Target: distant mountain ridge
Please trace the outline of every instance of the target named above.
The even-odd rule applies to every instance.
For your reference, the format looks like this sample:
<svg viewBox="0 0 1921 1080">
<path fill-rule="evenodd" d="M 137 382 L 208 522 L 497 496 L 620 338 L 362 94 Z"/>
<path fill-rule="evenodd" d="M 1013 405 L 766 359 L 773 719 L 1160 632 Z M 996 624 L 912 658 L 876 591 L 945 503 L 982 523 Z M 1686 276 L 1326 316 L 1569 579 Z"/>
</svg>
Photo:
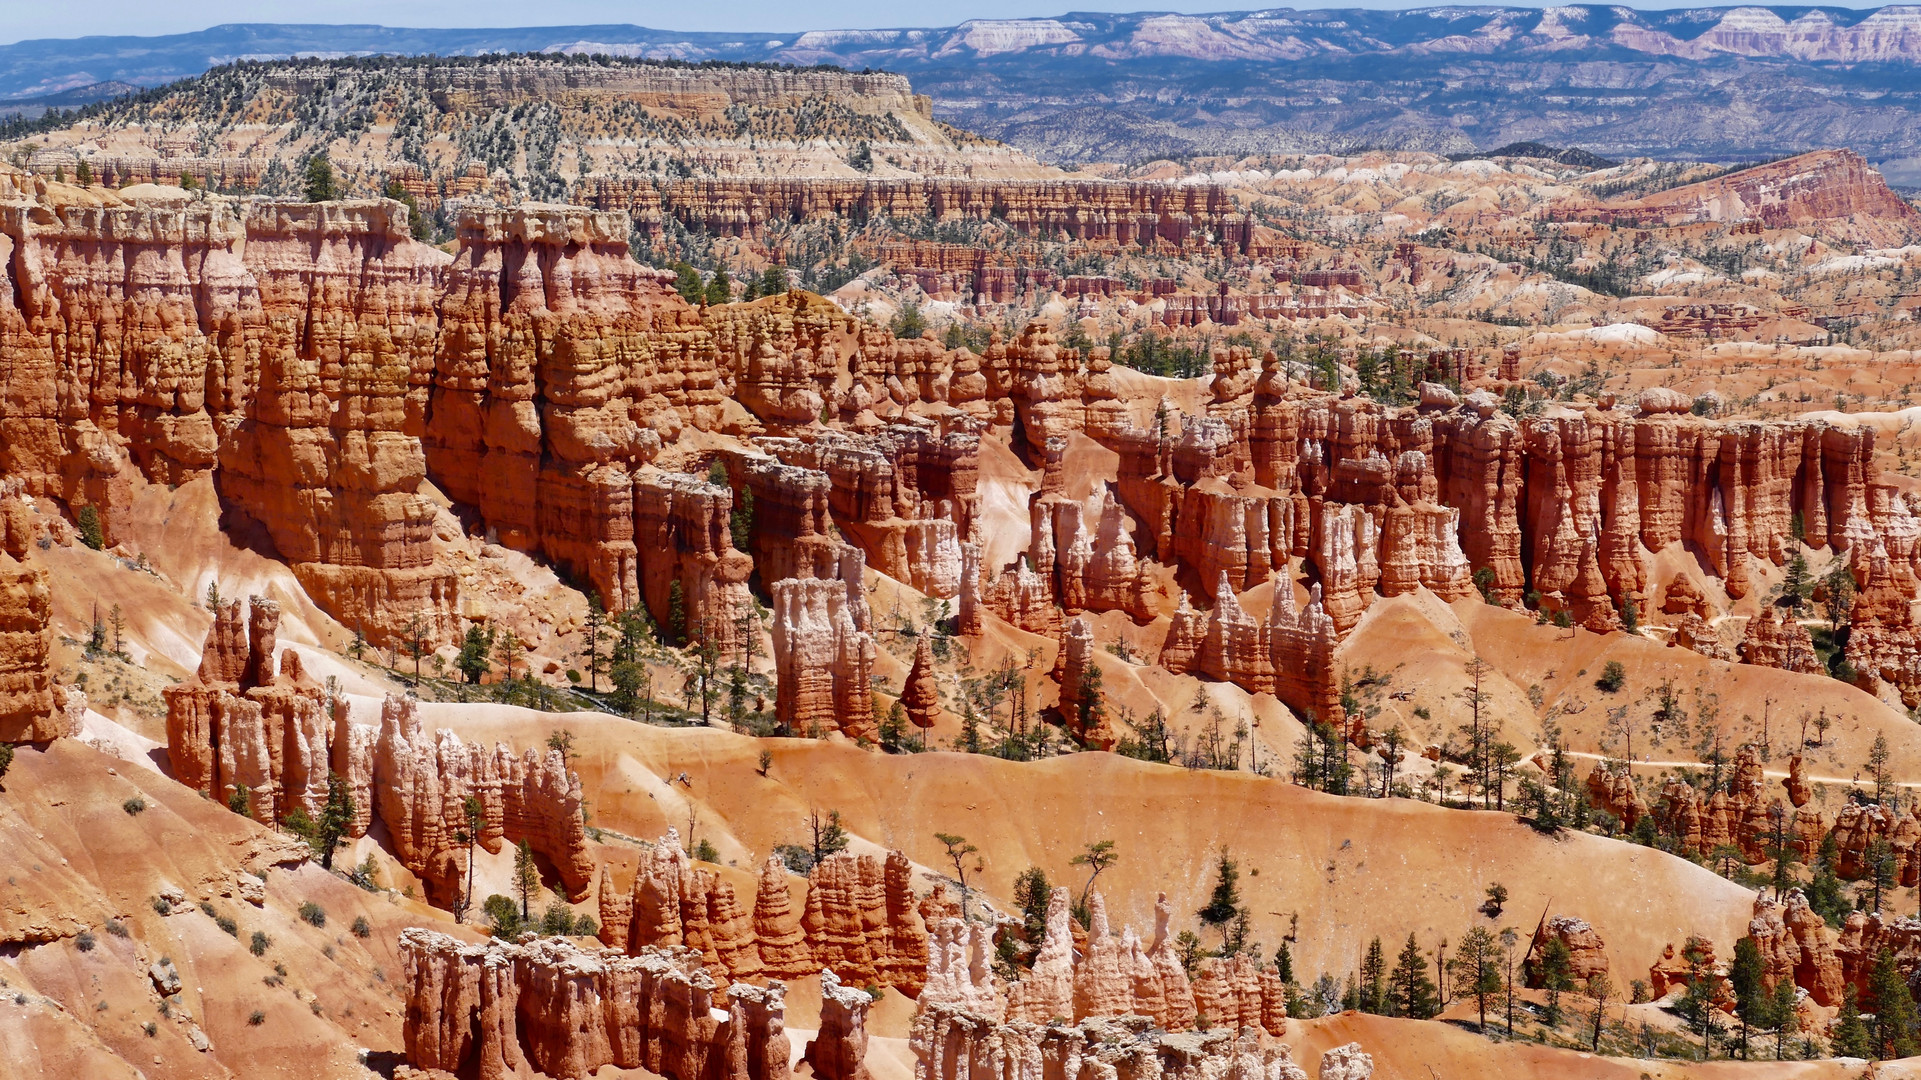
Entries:
<svg viewBox="0 0 1921 1080">
<path fill-rule="evenodd" d="M 151 87 L 239 59 L 543 51 L 881 68 L 907 73 L 943 119 L 1062 161 L 1387 146 L 1456 153 L 1523 140 L 1575 145 L 1608 156 L 1749 158 L 1841 143 L 1921 179 L 1921 5 L 1869 9 L 1747 6 L 1656 11 L 1587 5 L 1556 8 L 1438 7 L 1404 11 L 1279 9 L 1210 15 L 1071 13 L 1050 18 L 969 21 L 947 28 L 688 33 L 619 25 L 454 30 L 236 23 L 167 37 L 45 39 L 0 46 L 0 100 L 38 99 L 109 82 Z"/>
</svg>

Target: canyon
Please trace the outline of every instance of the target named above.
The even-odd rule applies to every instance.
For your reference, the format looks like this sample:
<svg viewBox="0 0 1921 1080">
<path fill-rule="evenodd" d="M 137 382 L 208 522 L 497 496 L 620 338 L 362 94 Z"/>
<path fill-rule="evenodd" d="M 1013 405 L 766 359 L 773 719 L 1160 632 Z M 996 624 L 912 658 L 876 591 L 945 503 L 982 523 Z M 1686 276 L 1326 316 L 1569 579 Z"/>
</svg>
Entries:
<svg viewBox="0 0 1921 1080">
<path fill-rule="evenodd" d="M 935 1080 L 983 1071 L 1030 1080 L 1362 1080 L 1371 1075 L 1678 1076 L 1697 1053 L 1736 1057 L 1749 1035 L 1822 1061 L 1709 1065 L 1759 1076 L 1843 1076 L 1921 984 L 1921 812 L 1918 540 L 1921 214 L 1857 151 L 1832 148 L 1738 169 L 1519 146 L 1497 155 L 1260 153 L 1063 170 L 951 126 L 902 74 L 627 60 L 577 45 L 548 56 L 240 62 L 9 144 L 0 173 L 0 855 L 0 1068 L 52 1075 L 329 1075 Z M 1121 30 L 978 23 L 944 45 L 978 59 L 1084 46 L 1117 61 L 1220 33 L 1260 61 L 1269 28 L 1173 16 Z M 1621 49 L 1765 56 L 1775 29 L 1609 14 Z M 1855 56 L 1880 15 L 1792 31 L 1806 57 Z M 1491 13 L 1475 25 L 1532 50 L 1580 13 Z"/>
</svg>

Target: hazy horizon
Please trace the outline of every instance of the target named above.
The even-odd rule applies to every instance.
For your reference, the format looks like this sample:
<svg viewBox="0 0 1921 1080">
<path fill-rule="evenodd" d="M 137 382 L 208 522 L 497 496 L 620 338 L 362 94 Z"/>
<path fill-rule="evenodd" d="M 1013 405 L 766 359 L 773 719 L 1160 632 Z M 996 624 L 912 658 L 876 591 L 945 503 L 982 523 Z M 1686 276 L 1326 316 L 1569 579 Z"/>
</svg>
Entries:
<svg viewBox="0 0 1921 1080">
<path fill-rule="evenodd" d="M 190 33 L 225 24 L 371 25 L 415 29 L 521 28 L 599 24 L 632 25 L 678 32 L 765 31 L 787 33 L 810 30 L 951 26 L 972 19 L 1017 19 L 1057 17 L 1075 11 L 1127 13 L 1155 11 L 1198 15 L 1265 9 L 1266 5 L 1211 2 L 1106 2 L 1102 0 L 1070 0 L 1042 5 L 1011 0 L 973 0 L 918 12 L 940 11 L 940 18 L 915 18 L 898 4 L 869 0 L 844 0 L 806 5 L 756 0 L 719 0 L 699 7 L 651 2 L 617 3 L 606 0 L 550 0 L 538 8 L 539 18 L 529 20 L 526 5 L 495 0 L 402 0 L 345 0 L 324 7 L 274 0 L 211 0 L 190 4 L 103 0 L 85 7 L 45 5 L 16 10 L 1 33 L 0 45 L 42 39 L 131 36 L 144 37 Z M 1429 7 L 1550 7 L 1563 5 L 1512 0 L 1492 5 L 1436 4 L 1390 0 L 1340 0 L 1324 4 L 1300 3 L 1271 6 L 1297 10 L 1360 9 L 1389 10 Z M 1811 7 L 1865 9 L 1900 5 L 1869 3 L 1830 3 L 1814 5 L 1716 3 L 1704 8 L 1761 7 L 1805 9 Z M 1640 10 L 1686 10 L 1691 6 L 1671 1 L 1628 0 L 1620 5 Z"/>
</svg>

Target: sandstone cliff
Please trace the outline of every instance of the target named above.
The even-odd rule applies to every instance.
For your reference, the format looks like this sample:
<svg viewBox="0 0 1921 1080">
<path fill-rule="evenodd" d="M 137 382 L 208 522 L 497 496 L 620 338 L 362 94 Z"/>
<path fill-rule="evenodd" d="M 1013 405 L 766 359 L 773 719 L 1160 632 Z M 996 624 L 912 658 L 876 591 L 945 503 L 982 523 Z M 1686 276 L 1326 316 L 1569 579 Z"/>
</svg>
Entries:
<svg viewBox="0 0 1921 1080">
<path fill-rule="evenodd" d="M 419 1069 L 487 1078 L 534 1074 L 556 1078 L 584 1078 L 607 1066 L 645 1070 L 675 1080 L 775 1080 L 789 1075 L 783 987 L 737 987 L 730 993 L 719 992 L 697 958 L 683 950 L 650 948 L 633 957 L 586 952 L 563 939 L 535 939 L 523 945 L 493 942 L 471 946 L 434 931 L 412 928 L 402 931 L 400 948 L 406 1008 L 404 1034 L 408 1062 Z"/>
</svg>

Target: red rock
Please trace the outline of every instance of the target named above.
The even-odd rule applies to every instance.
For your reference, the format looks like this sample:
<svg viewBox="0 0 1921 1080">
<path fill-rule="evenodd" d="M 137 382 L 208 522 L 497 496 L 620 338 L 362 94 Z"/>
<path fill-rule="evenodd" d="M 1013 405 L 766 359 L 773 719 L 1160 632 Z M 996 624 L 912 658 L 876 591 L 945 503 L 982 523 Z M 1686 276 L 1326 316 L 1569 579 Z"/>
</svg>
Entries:
<svg viewBox="0 0 1921 1080">
<path fill-rule="evenodd" d="M 1307 1080 L 1307 1075 L 1293 1060 L 1288 1045 L 1265 1043 L 1258 1033 L 1218 1029 L 1193 1037 L 1146 1028 L 1137 1021 L 1094 1018 L 1074 1026 L 1001 1023 L 975 1014 L 963 1006 L 942 1003 L 920 1010 L 910 1030 L 909 1043 L 917 1058 L 917 1076 L 958 1076 L 971 1069 L 1014 1080 L 1043 1080 L 1046 1062 L 1063 1059 L 1078 1062 L 1116 1080 L 1201 1080 L 1215 1076 L 1235 1080 Z M 1371 1061 L 1353 1044 L 1323 1062 L 1323 1077 L 1362 1080 L 1371 1074 Z"/>
<path fill-rule="evenodd" d="M 1606 762 L 1597 762 L 1586 782 L 1592 802 L 1620 819 L 1624 830 L 1631 831 L 1648 809 L 1641 799 L 1629 770 L 1610 771 Z"/>
<path fill-rule="evenodd" d="M 571 900 L 585 899 L 595 868 L 585 837 L 581 785 L 558 750 L 529 751 L 517 758 L 506 745 L 466 747 L 452 731 L 442 730 L 431 741 L 421 729 L 414 699 L 388 697 L 383 705 L 382 722 L 374 753 L 373 787 L 375 811 L 388 830 L 396 858 L 427 884 L 430 896 L 451 897 L 465 872 L 464 849 L 454 838 L 465 829 L 463 802 L 470 794 L 482 804 L 482 827 L 476 842 L 494 853 L 505 843 L 525 839 L 554 865 Z"/>
<path fill-rule="evenodd" d="M 747 583 L 754 567 L 750 556 L 733 548 L 730 529 L 733 491 L 690 474 L 666 473 L 649 469 L 634 476 L 635 535 L 641 552 L 641 595 L 658 623 L 679 641 L 698 642 L 716 647 L 724 658 L 741 654 L 753 606 Z M 674 598 L 677 591 L 680 599 L 677 627 Z"/>
<path fill-rule="evenodd" d="M 832 970 L 821 972 L 821 1014 L 818 1034 L 807 1046 L 803 1060 L 812 1067 L 815 1075 L 827 1080 L 873 1080 L 864 1062 L 867 1046 L 865 1019 L 873 999 L 862 989 L 844 986 Z"/>
<path fill-rule="evenodd" d="M 52 643 L 51 620 L 52 597 L 45 570 L 16 560 L 15 555 L 0 549 L 0 742 L 40 742 L 70 732 L 63 712 L 55 708 L 55 691 L 48 668 Z"/>
<path fill-rule="evenodd" d="M 1268 621 L 1264 624 L 1245 614 L 1224 578 L 1212 611 L 1203 615 L 1187 605 L 1185 595 L 1174 616 L 1160 658 L 1160 665 L 1175 674 L 1195 672 L 1235 683 L 1252 692 L 1272 692 L 1293 708 L 1308 711 L 1325 722 L 1340 725 L 1345 721 L 1332 659 L 1340 637 L 1333 621 L 1322 609 L 1318 585 L 1311 589 L 1309 606 L 1297 609 L 1290 584 L 1278 583 Z"/>
<path fill-rule="evenodd" d="M 798 978 L 818 970 L 798 917 L 793 911 L 786 881 L 786 867 L 777 856 L 770 856 L 762 866 L 753 916 L 753 928 L 764 971 L 769 977 Z"/>
<path fill-rule="evenodd" d="M 1757 896 L 1749 932 L 1767 965 L 1766 988 L 1771 990 L 1784 979 L 1806 990 L 1817 1004 L 1830 1007 L 1840 1005 L 1845 984 L 1843 966 L 1833 947 L 1833 936 L 1822 917 L 1811 910 L 1799 888 L 1788 892 L 1784 906 L 1768 899 L 1765 893 Z"/>
<path fill-rule="evenodd" d="M 837 729 L 855 740 L 878 741 L 878 729 L 873 719 L 871 676 L 877 648 L 866 627 L 868 612 L 857 564 L 848 566 L 846 579 L 786 579 L 772 585 L 774 614 L 772 640 L 776 672 L 776 717 L 784 730 L 800 734 Z"/>
<path fill-rule="evenodd" d="M 1739 648 L 1744 663 L 1777 668 L 1807 674 L 1821 674 L 1826 670 L 1814 648 L 1808 630 L 1789 617 L 1778 617 L 1773 605 L 1763 606 L 1760 614 L 1750 619 Z"/>
<path fill-rule="evenodd" d="M 1055 887 L 1050 894 L 1044 934 L 1030 970 L 1011 987 L 1007 1013 L 1008 1019 L 1037 1024 L 1046 1024 L 1070 1021 L 1074 1012 L 1073 942 L 1070 927 L 1070 895 L 1065 887 Z"/>
<path fill-rule="evenodd" d="M 472 946 L 420 927 L 402 930 L 400 950 L 405 1008 L 403 1035 L 408 1063 L 417 1068 L 490 1078 L 534 1074 L 556 1077 L 584 1077 L 606 1066 L 645 1070 L 675 1080 L 775 1080 L 788 1075 L 783 992 L 778 983 L 767 988 L 739 987 L 731 998 L 716 993 L 712 979 L 685 954 L 651 949 L 632 957 L 585 952 L 563 939 L 540 939 L 521 946 L 497 941 Z"/>
<path fill-rule="evenodd" d="M 1004 1018 L 1008 1002 L 992 970 L 993 955 L 992 930 L 979 923 L 966 923 L 956 917 L 934 921 L 929 941 L 929 955 L 924 986 L 917 998 L 917 1012 L 923 1012 L 937 1006 L 949 1007 L 981 1018 L 998 1021 Z"/>
<path fill-rule="evenodd" d="M 1609 969 L 1604 943 L 1589 923 L 1579 918 L 1557 915 L 1543 920 L 1535 932 L 1524 963 L 1528 986 L 1538 988 L 1544 985 L 1539 957 L 1550 941 L 1557 940 L 1568 949 L 1568 975 L 1583 985 L 1596 976 L 1607 974 Z"/>
<path fill-rule="evenodd" d="M 1797 808 L 1805 806 L 1812 798 L 1812 789 L 1807 781 L 1802 755 L 1796 754 L 1790 758 L 1788 775 L 1783 782 L 1792 805 Z"/>
<path fill-rule="evenodd" d="M 1839 218 L 1921 225 L 1921 214 L 1893 193 L 1860 155 L 1848 150 L 1820 150 L 1625 202 L 1569 212 L 1583 218 L 1625 223 L 1758 220 L 1766 228 L 1787 228 L 1817 220 Z"/>
<path fill-rule="evenodd" d="M 1684 574 L 1677 572 L 1665 587 L 1662 611 L 1669 614 L 1692 614 L 1705 618 L 1711 614 L 1706 597 L 1699 588 Z"/>
<path fill-rule="evenodd" d="M 923 634 L 917 641 L 913 663 L 903 686 L 900 702 L 912 723 L 923 730 L 934 727 L 940 714 L 938 692 L 932 672 L 932 654 L 930 638 Z"/>
</svg>

